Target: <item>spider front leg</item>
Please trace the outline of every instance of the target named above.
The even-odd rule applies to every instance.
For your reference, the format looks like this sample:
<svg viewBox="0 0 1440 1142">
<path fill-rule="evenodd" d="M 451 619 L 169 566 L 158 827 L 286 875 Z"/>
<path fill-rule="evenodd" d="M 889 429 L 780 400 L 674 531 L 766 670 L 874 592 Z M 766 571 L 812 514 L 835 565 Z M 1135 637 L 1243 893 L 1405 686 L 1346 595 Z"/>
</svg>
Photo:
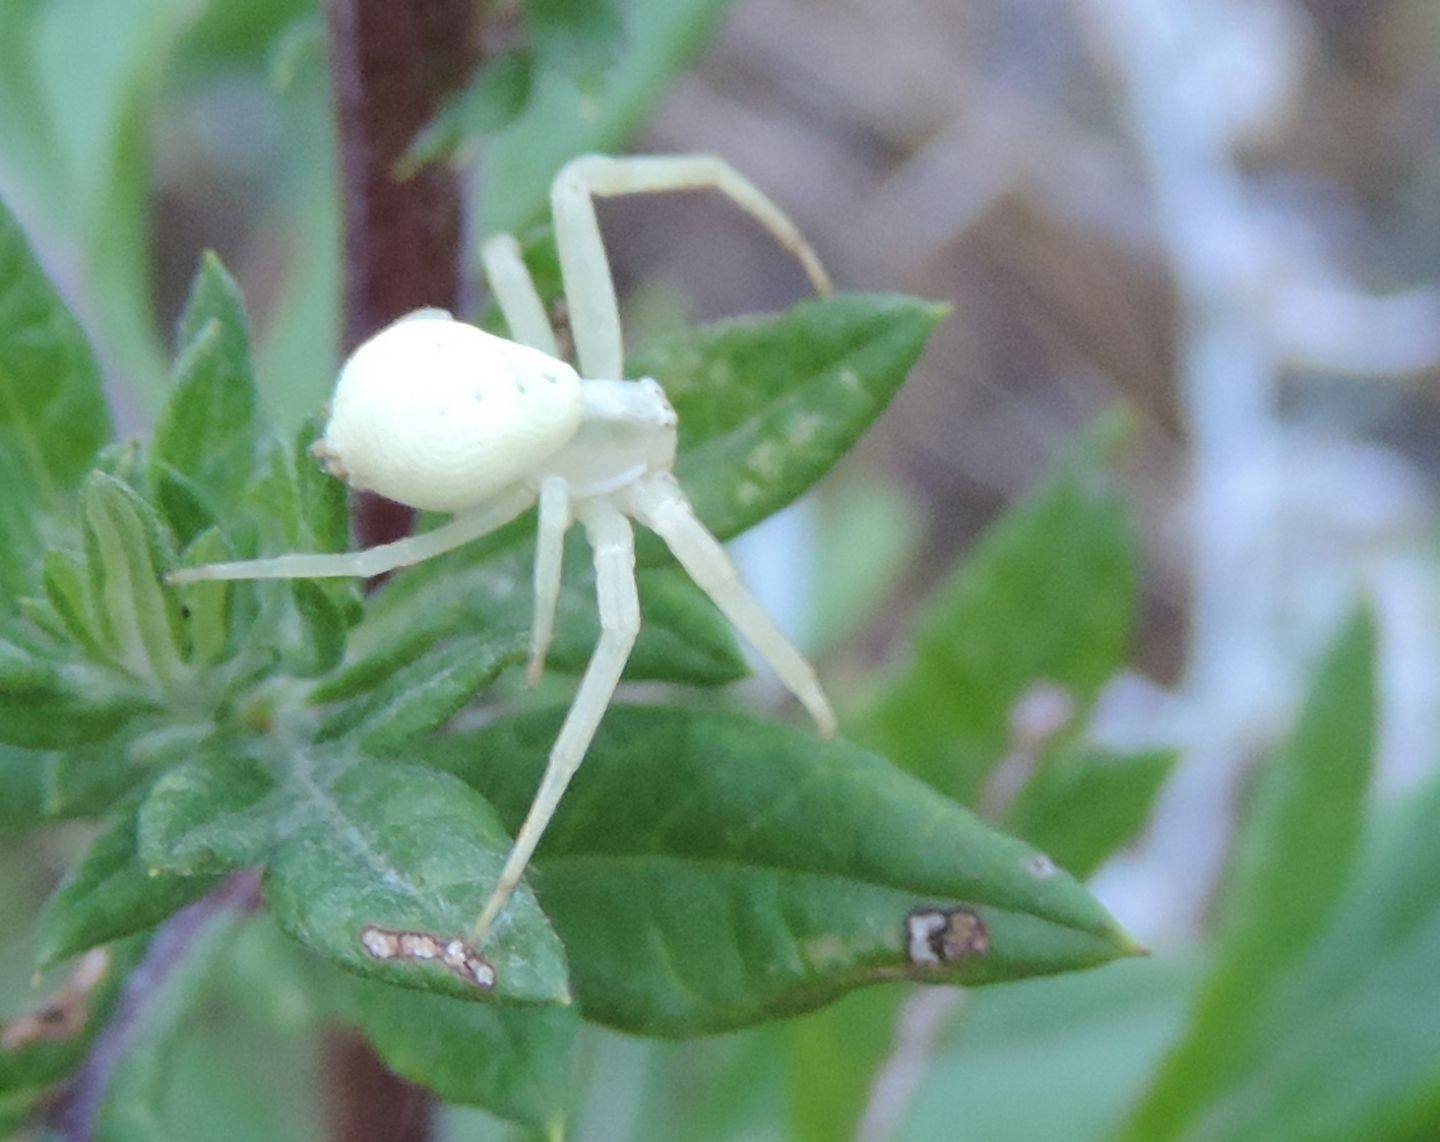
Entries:
<svg viewBox="0 0 1440 1142">
<path fill-rule="evenodd" d="M 593 197 L 699 189 L 718 189 L 758 221 L 788 250 L 799 259 L 818 294 L 831 293 L 830 281 L 816 254 L 792 221 L 764 194 L 723 160 L 710 155 L 614 157 L 590 155 L 571 160 L 558 174 L 552 186 L 551 205 L 570 321 L 582 376 L 593 379 L 619 379 L 624 376 L 621 326 L 614 284 L 593 203 Z"/>
<path fill-rule="evenodd" d="M 617 686 L 641 626 L 635 575 L 634 536 L 629 520 L 610 502 L 600 499 L 585 503 L 580 512 L 593 552 L 601 632 L 595 650 L 551 752 L 538 790 L 490 897 L 471 931 L 471 945 L 478 950 L 483 946 L 493 924 L 515 890 L 569 782 L 585 756 Z"/>
<path fill-rule="evenodd" d="M 172 585 L 209 580 L 304 579 L 339 577 L 368 578 L 427 560 L 477 539 L 516 518 L 535 501 L 535 491 L 518 484 L 501 493 L 484 506 L 462 514 L 432 530 L 358 552 L 289 554 L 265 559 L 212 564 L 175 570 L 164 578 Z"/>
<path fill-rule="evenodd" d="M 687 498 L 671 474 L 659 472 L 636 485 L 631 495 L 635 516 L 662 538 L 678 561 L 775 672 L 781 681 L 811 714 L 822 737 L 830 738 L 837 730 L 837 719 L 811 665 L 791 644 L 740 581 L 737 570 L 717 539 L 701 524 Z"/>
</svg>

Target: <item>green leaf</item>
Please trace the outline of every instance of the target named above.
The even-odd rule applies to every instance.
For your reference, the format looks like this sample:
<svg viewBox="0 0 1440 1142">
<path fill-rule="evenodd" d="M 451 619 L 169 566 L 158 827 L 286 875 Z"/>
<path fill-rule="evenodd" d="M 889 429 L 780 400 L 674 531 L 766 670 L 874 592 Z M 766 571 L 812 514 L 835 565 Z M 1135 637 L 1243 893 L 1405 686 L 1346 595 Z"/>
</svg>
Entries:
<svg viewBox="0 0 1440 1142">
<path fill-rule="evenodd" d="M 46 820 L 43 754 L 7 745 L 0 745 L 0 788 L 5 789 L 5 796 L 0 799 L 0 829 L 29 828 Z"/>
<path fill-rule="evenodd" d="M 88 470 L 99 448 L 110 438 L 110 421 L 93 355 L 81 330 L 37 264 L 13 216 L 0 205 L 0 448 L 20 458 L 19 484 L 7 484 L 7 500 L 24 496 L 38 509 L 59 510 Z"/>
<path fill-rule="evenodd" d="M 301 427 L 292 450 L 274 447 L 266 457 L 259 476 L 248 491 L 244 513 L 256 532 L 248 539 L 247 555 L 343 551 L 349 546 L 349 519 L 344 484 L 324 474 L 308 453 L 319 432 L 312 420 Z M 348 627 L 361 616 L 358 581 L 338 579 L 322 581 L 294 580 L 282 583 L 263 583 L 252 589 L 275 604 L 278 591 L 290 595 L 288 616 L 267 609 L 265 622 L 255 633 L 268 647 L 278 650 L 284 672 L 310 678 L 333 669 L 343 657 Z M 187 553 L 187 562 L 198 561 Z"/>
<path fill-rule="evenodd" d="M 138 854 L 136 805 L 133 800 L 117 809 L 81 863 L 69 874 L 43 908 L 39 918 L 36 939 L 36 961 L 43 969 L 69 956 L 107 942 L 151 929 L 177 910 L 206 894 L 216 882 L 212 877 L 183 877 L 159 872 L 148 865 Z"/>
<path fill-rule="evenodd" d="M 273 854 L 266 872 L 265 894 L 279 924 L 291 936 L 347 970 L 393 984 L 470 1000 L 488 994 L 438 963 L 372 958 L 361 941 L 365 930 L 424 933 L 442 941 L 466 937 L 495 884 L 510 842 L 486 801 L 451 776 L 395 761 L 356 764 L 331 781 L 300 769 L 300 815 Z M 569 996 L 562 948 L 527 888 L 514 896 L 503 920 L 482 952 L 496 973 L 495 996 L 523 1002 L 566 1004 Z"/>
<path fill-rule="evenodd" d="M 571 1008 L 511 1007 L 470 1003 L 358 979 L 347 980 L 349 1013 L 389 1068 L 407 1080 L 424 1086 L 449 1103 L 482 1107 L 502 1118 L 520 1123 L 552 1139 L 561 1139 L 573 1083 L 578 1016 Z"/>
<path fill-rule="evenodd" d="M 27 0 L 0 13 L 8 49 L 0 68 L 7 70 L 15 54 L 24 58 L 17 84 L 0 84 L 0 121 L 25 120 L 25 129 L 0 130 L 4 164 L 44 247 L 75 270 L 93 328 L 116 375 L 125 377 L 149 414 L 158 408 L 163 390 L 164 363 L 154 328 L 150 218 L 150 117 L 172 47 L 196 12 L 192 0 L 117 0 L 105 6 L 102 20 L 91 3 L 31 3 Z"/>
<path fill-rule="evenodd" d="M 1155 799 L 1178 759 L 1174 751 L 1160 750 L 1120 755 L 1084 744 L 1068 744 L 1046 759 L 1003 818 L 1005 830 L 1034 844 L 1079 879 L 1085 880 L 1106 860 L 1135 839 L 1145 825 Z"/>
<path fill-rule="evenodd" d="M 319 729 L 318 741 L 347 735 L 367 753 L 382 755 L 402 749 L 407 743 L 441 726 L 470 702 L 502 669 L 523 660 L 528 641 L 514 632 L 484 633 L 445 641 L 428 654 L 393 672 L 379 687 L 337 712 Z"/>
<path fill-rule="evenodd" d="M 477 204 L 483 232 L 523 229 L 544 211 L 551 182 L 566 161 L 586 152 L 618 152 L 650 111 L 664 90 L 683 70 L 705 42 L 714 23 L 728 6 L 728 0 L 626 0 L 623 9 L 624 37 L 618 57 L 597 90 L 549 67 L 536 76 L 534 91 L 523 115 L 488 143 L 485 175 L 476 184 Z M 577 10 L 577 0 L 551 0 Z M 527 3 L 527 23 L 535 18 Z"/>
<path fill-rule="evenodd" d="M 1351 889 L 1308 956 L 1267 994 L 1258 995 L 1234 1041 L 1235 1061 L 1226 1067 L 1229 1080 L 1173 1136 L 1255 1142 L 1292 1137 L 1327 1142 L 1350 1142 L 1355 1139 L 1418 1142 L 1435 1136 L 1440 1117 L 1434 1096 L 1440 1082 L 1440 916 L 1440 837 L 1434 825 L 1440 810 L 1440 781 L 1433 781 L 1375 824 Z"/>
<path fill-rule="evenodd" d="M 258 436 L 257 401 L 250 357 L 248 321 L 239 288 L 213 253 L 207 253 L 195 278 L 180 323 L 174 390 L 156 427 L 151 456 L 152 469 L 162 465 L 174 470 L 199 492 L 221 520 L 236 510 L 254 469 Z M 184 539 L 201 529 L 179 529 Z"/>
<path fill-rule="evenodd" d="M 972 555 L 937 590 L 915 625 L 915 661 L 888 685 L 864 722 L 861 736 L 914 773 L 965 804 L 976 804 L 989 774 L 1008 750 L 1012 708 L 1031 686 L 1039 682 L 1062 687 L 1082 708 L 1126 662 L 1136 595 L 1135 556 L 1126 509 L 1103 466 L 1115 434 L 1115 423 L 1102 422 L 1040 491 L 987 532 Z"/>
<path fill-rule="evenodd" d="M 343 672 L 322 684 L 314 698 L 323 702 L 367 691 L 425 653 L 446 654 L 442 639 L 466 635 L 496 641 L 528 636 L 533 614 L 532 549 L 527 543 L 479 562 L 464 552 L 456 552 L 469 562 L 441 558 L 400 574 L 381 591 L 368 608 L 365 625 L 354 634 L 353 658 Z M 637 577 L 644 623 L 624 676 L 629 680 L 657 680 L 702 685 L 726 684 L 749 673 L 730 628 L 711 602 L 678 568 L 640 569 Z M 548 671 L 580 673 L 587 664 L 599 634 L 593 569 L 582 543 L 570 544 L 556 613 L 556 637 L 545 662 Z"/>
<path fill-rule="evenodd" d="M 507 126 L 523 111 L 532 90 L 534 59 L 529 51 L 513 50 L 501 54 L 486 62 L 463 90 L 448 100 L 437 114 L 413 141 L 397 168 L 397 177 L 409 178 L 425 165 L 454 156 L 468 140 L 493 133 Z"/>
<path fill-rule="evenodd" d="M 282 827 L 288 799 L 268 766 L 241 745 L 219 745 L 168 771 L 148 791 L 138 811 L 137 844 L 140 857 L 150 868 L 177 875 L 214 874 L 262 865 L 276 832 Z"/>
<path fill-rule="evenodd" d="M 660 381 L 679 416 L 680 448 L 676 474 L 706 525 L 720 538 L 731 537 L 784 507 L 828 471 L 884 410 L 917 360 L 932 330 L 946 312 L 943 307 L 897 295 L 849 295 L 801 304 L 784 315 L 724 322 L 669 336 L 648 347 L 626 367 L 631 376 L 651 376 Z"/>
<path fill-rule="evenodd" d="M 618 0 L 523 0 L 524 21 L 531 45 L 543 66 L 562 72 L 585 88 L 592 89 L 600 77 L 617 59 L 624 29 Z"/>
<path fill-rule="evenodd" d="M 0 642 L 0 742 L 30 750 L 63 749 L 104 740 L 120 730 L 130 719 L 151 709 L 151 702 L 116 683 L 113 675 L 79 666 L 62 667 L 30 656 Z"/>
<path fill-rule="evenodd" d="M 585 1016 L 631 1031 L 669 1035 L 709 1033 L 809 1009 L 861 984 L 892 979 L 974 984 L 1094 966 L 1136 950 L 1087 892 L 1033 849 L 998 832 L 874 755 L 843 742 L 821 743 L 810 733 L 730 714 L 679 709 L 613 707 L 537 853 L 535 882 L 545 907 L 573 956 L 572 979 Z M 423 757 L 462 776 L 495 804 L 507 826 L 517 825 L 527 810 L 561 717 L 557 710 L 508 719 L 428 746 Z M 976 943 L 912 962 L 906 943 L 911 924 L 956 908 L 940 922 L 976 935 Z"/>
<path fill-rule="evenodd" d="M 105 661 L 111 657 L 100 641 L 98 606 L 94 598 L 83 560 L 62 549 L 51 549 L 45 554 L 42 581 L 46 598 L 72 642 L 94 660 Z"/>
<path fill-rule="evenodd" d="M 122 481 L 97 470 L 86 481 L 82 498 L 92 588 L 100 603 L 100 628 L 115 657 L 137 678 L 152 680 L 165 688 L 178 684 L 181 674 L 181 618 L 177 600 L 161 588 L 161 575 L 173 565 L 173 555 L 160 525 L 149 506 Z"/>
<path fill-rule="evenodd" d="M 34 587 L 40 560 L 48 543 L 41 515 L 63 516 L 69 512 L 72 493 L 111 431 L 95 360 L 80 329 L 37 264 L 13 216 L 0 203 L 0 476 L 5 492 L 0 498 L 0 521 L 6 541 L 0 547 L 0 618 L 13 613 L 14 600 Z"/>
<path fill-rule="evenodd" d="M 1262 771 L 1243 824 L 1223 912 L 1215 966 L 1192 1010 L 1188 1034 L 1169 1056 L 1124 1136 L 1135 1140 L 1180 1137 L 1218 1093 L 1246 1078 L 1244 1056 L 1235 1047 L 1249 1035 L 1259 1006 L 1307 952 L 1330 921 L 1348 884 L 1358 845 L 1376 728 L 1375 632 L 1371 617 L 1362 611 L 1349 622 L 1323 661 L 1290 742 Z"/>
</svg>

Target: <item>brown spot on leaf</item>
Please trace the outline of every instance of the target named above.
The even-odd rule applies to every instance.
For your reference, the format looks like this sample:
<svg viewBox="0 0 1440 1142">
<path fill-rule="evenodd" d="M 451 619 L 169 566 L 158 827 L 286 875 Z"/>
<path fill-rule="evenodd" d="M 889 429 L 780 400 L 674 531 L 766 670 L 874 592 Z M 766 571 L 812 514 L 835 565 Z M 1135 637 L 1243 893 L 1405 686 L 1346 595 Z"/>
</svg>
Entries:
<svg viewBox="0 0 1440 1142">
<path fill-rule="evenodd" d="M 90 996 L 109 971 L 110 955 L 105 948 L 97 948 L 87 953 L 60 991 L 51 1001 L 35 1011 L 18 1015 L 7 1021 L 0 1030 L 0 1049 L 9 1052 L 17 1051 L 37 1043 L 69 1040 L 81 1034 L 89 1021 Z"/>
<path fill-rule="evenodd" d="M 969 908 L 955 907 L 946 909 L 917 909 L 909 914 L 906 921 L 906 950 L 909 961 L 916 966 L 938 968 L 987 954 L 989 950 L 988 930 L 979 915 Z"/>
<path fill-rule="evenodd" d="M 384 929 L 368 925 L 360 932 L 360 943 L 367 953 L 377 961 L 398 961 L 412 963 L 440 962 L 465 983 L 487 990 L 494 988 L 496 977 L 493 965 L 483 957 L 471 951 L 463 939 L 456 937 L 438 937 L 430 933 Z"/>
</svg>

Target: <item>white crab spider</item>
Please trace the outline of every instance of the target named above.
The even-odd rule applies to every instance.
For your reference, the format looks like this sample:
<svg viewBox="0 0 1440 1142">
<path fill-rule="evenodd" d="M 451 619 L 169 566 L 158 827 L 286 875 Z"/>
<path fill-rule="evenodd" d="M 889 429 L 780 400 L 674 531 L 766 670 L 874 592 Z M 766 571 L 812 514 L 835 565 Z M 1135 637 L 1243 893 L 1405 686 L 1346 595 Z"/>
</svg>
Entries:
<svg viewBox="0 0 1440 1142">
<path fill-rule="evenodd" d="M 812 249 L 780 209 L 722 160 L 709 156 L 631 157 L 584 156 L 571 162 L 558 174 L 550 193 L 556 240 L 580 373 L 559 358 L 555 336 L 514 239 L 503 234 L 486 241 L 482 255 L 487 275 L 514 341 L 498 338 L 435 309 L 420 310 L 388 326 L 356 349 L 340 371 L 328 424 L 315 450 L 331 472 L 358 490 L 369 490 L 419 509 L 454 512 L 454 519 L 433 530 L 355 553 L 292 555 L 176 570 L 171 583 L 219 579 L 369 577 L 423 561 L 493 531 L 538 503 L 534 614 L 527 679 L 538 681 L 553 633 L 564 533 L 578 519 L 593 549 L 601 635 L 552 750 L 536 796 L 471 937 L 478 949 L 513 892 L 613 696 L 640 627 L 631 516 L 661 536 L 683 567 L 749 641 L 812 715 L 824 737 L 835 733 L 835 716 L 810 664 L 793 648 L 741 583 L 723 547 L 699 521 L 673 475 L 677 417 L 656 380 L 623 380 L 622 339 L 616 295 L 592 197 L 698 188 L 718 188 L 754 217 L 800 260 L 818 292 L 829 293 L 829 281 Z"/>
</svg>

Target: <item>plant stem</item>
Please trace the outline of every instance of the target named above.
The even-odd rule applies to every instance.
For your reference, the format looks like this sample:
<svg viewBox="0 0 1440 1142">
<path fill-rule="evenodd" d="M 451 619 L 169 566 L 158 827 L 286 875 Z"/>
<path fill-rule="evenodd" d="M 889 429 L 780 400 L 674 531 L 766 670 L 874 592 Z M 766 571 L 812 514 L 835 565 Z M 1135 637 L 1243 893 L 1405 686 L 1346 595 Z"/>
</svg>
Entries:
<svg viewBox="0 0 1440 1142">
<path fill-rule="evenodd" d="M 338 126 L 344 244 L 343 277 L 345 353 L 398 317 L 421 306 L 455 309 L 460 291 L 461 196 L 457 176 L 449 167 L 429 166 L 404 182 L 394 178 L 395 165 L 445 97 L 463 82 L 479 56 L 475 0 L 427 0 L 423 3 L 398 3 L 393 0 L 331 0 L 328 9 L 330 55 Z M 356 509 L 356 535 L 363 547 L 397 538 L 409 529 L 411 512 L 372 496 L 361 496 Z"/>
<path fill-rule="evenodd" d="M 461 84 L 479 57 L 475 0 L 426 0 L 422 4 L 383 0 L 329 0 L 329 45 L 338 130 L 343 228 L 343 349 L 347 353 L 390 321 L 421 306 L 455 309 L 460 295 L 461 194 L 457 175 L 447 167 L 430 166 L 404 182 L 394 177 L 395 165 L 447 95 Z M 433 1107 L 426 1093 L 390 1073 L 358 1034 L 337 1031 L 324 1042 L 329 1136 L 340 1142 L 426 1142 L 433 1134 Z M 376 496 L 360 495 L 354 509 L 358 544 L 366 547 L 398 538 L 410 530 L 413 512 Z"/>
</svg>

